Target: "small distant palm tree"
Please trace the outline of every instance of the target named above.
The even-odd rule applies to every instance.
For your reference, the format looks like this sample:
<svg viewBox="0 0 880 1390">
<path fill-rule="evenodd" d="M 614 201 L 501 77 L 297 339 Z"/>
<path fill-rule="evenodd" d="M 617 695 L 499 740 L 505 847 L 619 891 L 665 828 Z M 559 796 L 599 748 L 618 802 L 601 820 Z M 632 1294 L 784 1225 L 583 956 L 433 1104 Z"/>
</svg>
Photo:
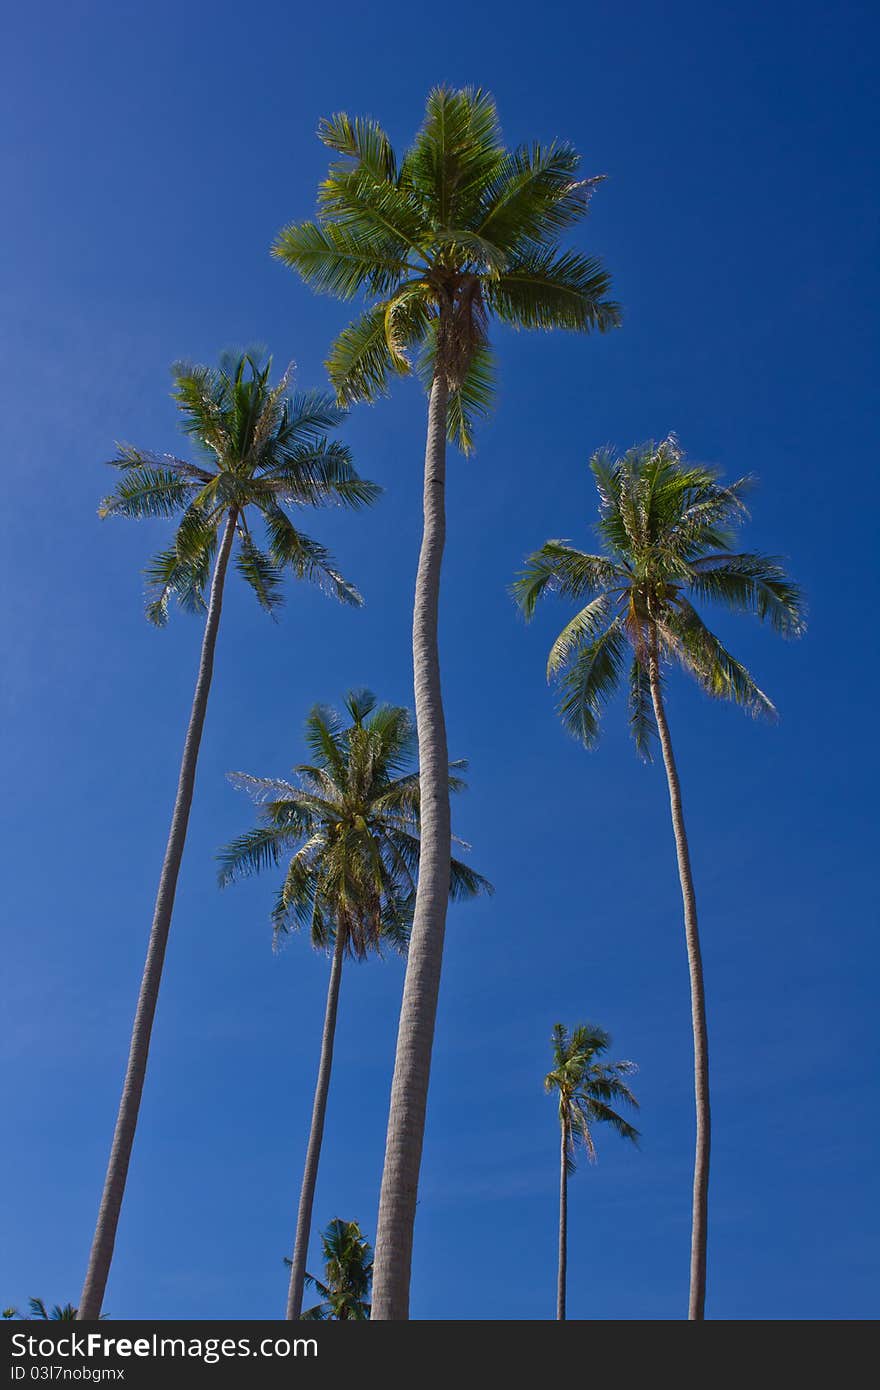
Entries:
<svg viewBox="0 0 880 1390">
<path fill-rule="evenodd" d="M 290 396 L 290 371 L 274 387 L 270 383 L 271 363 L 247 354 L 223 358 L 218 368 L 179 364 L 174 370 L 174 398 L 182 415 L 182 427 L 201 450 L 199 463 L 123 445 L 112 463 L 123 474 L 116 491 L 102 502 L 99 515 L 144 518 L 181 516 L 172 545 L 158 554 L 147 568 L 149 620 L 163 625 L 173 597 L 187 610 L 205 615 L 200 662 L 133 1029 L 128 1062 L 79 1315 L 84 1321 L 98 1317 L 110 1268 L 148 1060 L 149 1045 L 194 788 L 198 754 L 208 702 L 227 567 L 236 546 L 235 565 L 263 608 L 273 613 L 281 603 L 284 574 L 315 581 L 346 604 L 361 604 L 360 594 L 338 571 L 325 548 L 295 527 L 286 508 L 338 504 L 356 508 L 372 502 L 380 489 L 357 476 L 347 447 L 327 437 L 343 414 L 328 395 L 315 392 Z M 266 532 L 267 549 L 257 544 L 251 526 L 258 517 Z"/>
<path fill-rule="evenodd" d="M 675 665 L 693 677 L 707 694 L 736 702 L 752 715 L 776 716 L 774 706 L 744 667 L 705 625 L 691 599 L 715 601 L 735 611 L 752 613 L 783 636 L 798 636 L 804 629 L 803 599 L 777 557 L 732 551 L 735 529 L 748 516 L 743 498 L 750 481 L 747 477 L 723 486 L 714 470 L 687 461 L 674 437 L 659 444 L 645 444 L 620 458 L 605 450 L 590 461 L 600 498 L 599 532 L 608 551 L 591 555 L 555 539 L 530 556 L 513 592 L 528 619 L 547 590 L 586 603 L 557 637 L 548 658 L 548 677 L 559 682 L 562 723 L 589 748 L 598 741 L 601 710 L 622 681 L 629 653 L 629 723 L 639 754 L 650 760 L 653 738 L 658 736 L 666 770 L 683 905 L 690 978 L 695 1075 L 696 1131 L 689 1307 L 690 1319 L 703 1319 L 705 1303 L 710 1139 L 709 1063 L 704 985 L 695 894 L 681 793 L 664 701 L 663 664 Z"/>
<path fill-rule="evenodd" d="M 493 97 L 481 90 L 438 87 L 429 93 L 423 125 L 401 161 L 376 121 L 337 114 L 321 122 L 318 136 L 339 157 L 318 190 L 318 219 L 289 225 L 278 236 L 272 251 L 315 289 L 346 300 L 366 296 L 367 309 L 336 338 L 327 366 L 340 401 L 373 400 L 387 392 L 391 379 L 417 371 L 429 392 L 423 491 L 423 535 L 415 589 L 413 654 L 420 765 L 423 782 L 423 857 L 400 1020 L 376 1242 L 375 1319 L 407 1318 L 413 1230 L 444 939 L 451 823 L 447 782 L 448 757 L 438 647 L 440 576 L 446 529 L 445 496 L 447 436 L 468 453 L 473 445 L 475 420 L 489 409 L 494 393 L 494 365 L 489 340 L 489 321 L 537 330 L 603 331 L 619 324 L 619 308 L 609 297 L 610 278 L 600 261 L 560 244 L 566 231 L 584 218 L 598 179 L 581 177 L 579 153 L 567 142 L 505 148 Z"/>
<path fill-rule="evenodd" d="M 322 1249 L 325 1261 L 325 1276 L 322 1282 L 307 1273 L 304 1280 L 320 1294 L 322 1302 L 303 1312 L 301 1320 L 369 1320 L 370 1310 L 369 1296 L 373 1270 L 372 1251 L 357 1222 L 345 1222 L 337 1218 L 333 1220 L 322 1234 Z M 285 1258 L 285 1264 L 290 1268 L 292 1261 Z"/>
<path fill-rule="evenodd" d="M 29 1316 L 22 1314 L 15 1307 L 10 1307 L 3 1310 L 2 1315 L 3 1319 L 38 1320 L 76 1320 L 78 1315 L 77 1310 L 72 1304 L 55 1305 L 49 1310 L 41 1298 L 30 1298 L 29 1303 Z M 100 1314 L 101 1319 L 107 1318 L 105 1314 Z"/>
<path fill-rule="evenodd" d="M 361 960 L 387 943 L 404 952 L 408 941 L 420 859 L 419 829 L 421 798 L 419 774 L 410 767 L 415 751 L 415 732 L 410 714 L 400 706 L 378 705 L 373 693 L 355 690 L 344 701 L 349 725 L 336 711 L 317 705 L 306 720 L 306 741 L 314 761 L 294 768 L 299 784 L 232 773 L 231 781 L 254 795 L 260 804 L 262 824 L 236 839 L 221 852 L 220 885 L 279 864 L 282 856 L 293 850 L 272 914 L 276 936 L 299 926 L 308 929 L 314 948 L 333 952 L 314 1105 L 300 1199 L 286 1316 L 294 1321 L 301 1316 L 305 1268 L 331 1072 L 342 965 L 345 955 Z M 457 859 L 451 859 L 448 873 L 450 897 L 463 899 L 492 889 L 485 879 Z M 455 791 L 465 786 L 459 775 L 466 763 L 451 764 L 451 786 Z"/>
<path fill-rule="evenodd" d="M 575 1172 L 577 1145 L 583 1145 L 591 1164 L 597 1160 L 591 1127 L 603 1123 L 611 1125 L 621 1137 L 636 1143 L 640 1134 L 613 1106 L 620 1102 L 638 1109 L 638 1102 L 623 1079 L 637 1071 L 637 1066 L 631 1061 L 601 1062 L 596 1059 L 606 1052 L 612 1041 L 604 1031 L 591 1025 L 580 1025 L 570 1032 L 563 1024 L 555 1024 L 552 1037 L 554 1066 L 544 1079 L 545 1090 L 558 1096 L 561 1138 L 560 1151 L 560 1203 L 557 1300 L 557 1320 L 566 1320 L 567 1244 L 567 1207 L 568 1177 Z"/>
</svg>

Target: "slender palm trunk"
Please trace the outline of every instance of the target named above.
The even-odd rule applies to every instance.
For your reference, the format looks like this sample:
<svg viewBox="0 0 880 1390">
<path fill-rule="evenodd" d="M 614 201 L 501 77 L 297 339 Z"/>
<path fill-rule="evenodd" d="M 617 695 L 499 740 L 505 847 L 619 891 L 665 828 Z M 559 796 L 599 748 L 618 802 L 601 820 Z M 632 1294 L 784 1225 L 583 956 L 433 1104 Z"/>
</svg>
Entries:
<svg viewBox="0 0 880 1390">
<path fill-rule="evenodd" d="M 406 1320 L 408 1316 L 412 1245 L 432 1049 L 439 990 L 449 889 L 451 843 L 446 729 L 442 701 L 437 628 L 441 565 L 445 538 L 445 480 L 448 386 L 444 371 L 438 370 L 431 390 L 425 460 L 423 536 L 416 582 L 413 627 L 413 656 L 421 795 L 420 856 L 417 892 L 398 1033 L 377 1230 L 371 1317 L 376 1320 Z"/>
<path fill-rule="evenodd" d="M 564 1124 L 561 1128 L 559 1233 L 557 1312 L 557 1320 L 566 1320 L 567 1241 L 567 1183 L 568 1177 L 566 1132 Z"/>
<path fill-rule="evenodd" d="M 95 1320 L 100 1316 L 107 1279 L 109 1274 L 146 1072 L 150 1042 L 178 878 L 192 802 L 197 761 L 211 683 L 226 571 L 235 533 L 236 511 L 229 514 L 215 563 L 192 708 L 181 761 L 179 781 L 160 879 L 146 958 L 131 1037 L 129 1056 L 87 1273 L 79 1303 L 78 1320 Z"/>
<path fill-rule="evenodd" d="M 689 968 L 694 1049 L 694 1074 L 696 1117 L 696 1140 L 693 1191 L 689 1310 L 689 1320 L 704 1320 L 707 1261 L 708 1195 L 711 1127 L 709 1081 L 708 1040 L 703 975 L 695 896 L 679 781 L 661 689 L 656 633 L 653 638 L 649 658 L 649 682 L 667 778 L 683 905 Z"/>
<path fill-rule="evenodd" d="M 345 934 L 337 930 L 331 966 L 319 1065 L 314 1098 L 312 1118 L 300 1198 L 289 1286 L 286 1316 L 287 1320 L 297 1320 L 301 1317 L 308 1245 L 310 1237 L 313 1204 L 318 1172 L 331 1074 L 342 967 L 345 944 Z"/>
</svg>

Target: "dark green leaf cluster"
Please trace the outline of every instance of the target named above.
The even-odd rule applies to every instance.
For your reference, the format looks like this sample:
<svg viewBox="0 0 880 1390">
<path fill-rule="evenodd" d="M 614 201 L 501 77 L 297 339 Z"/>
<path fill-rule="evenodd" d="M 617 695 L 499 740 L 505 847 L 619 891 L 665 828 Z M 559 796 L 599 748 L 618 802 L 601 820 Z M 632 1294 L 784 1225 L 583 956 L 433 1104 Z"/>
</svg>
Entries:
<svg viewBox="0 0 880 1390">
<path fill-rule="evenodd" d="M 347 1222 L 335 1218 L 322 1234 L 322 1251 L 325 1263 L 324 1279 L 320 1280 L 307 1273 L 305 1277 L 307 1284 L 314 1287 L 322 1302 L 301 1313 L 303 1320 L 369 1320 L 371 1307 L 369 1299 L 373 1267 L 373 1253 L 357 1222 Z"/>
</svg>

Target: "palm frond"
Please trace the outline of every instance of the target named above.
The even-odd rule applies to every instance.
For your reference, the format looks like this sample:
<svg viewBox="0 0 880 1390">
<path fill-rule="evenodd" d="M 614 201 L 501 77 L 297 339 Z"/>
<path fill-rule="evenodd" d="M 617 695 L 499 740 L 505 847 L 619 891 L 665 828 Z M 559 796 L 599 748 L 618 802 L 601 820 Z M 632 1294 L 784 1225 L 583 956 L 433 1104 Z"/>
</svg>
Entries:
<svg viewBox="0 0 880 1390">
<path fill-rule="evenodd" d="M 283 604 L 283 569 L 272 562 L 269 556 L 256 545 L 248 533 L 243 533 L 235 562 L 237 570 L 255 594 L 260 605 L 270 614 L 274 614 Z"/>
<path fill-rule="evenodd" d="M 395 153 L 389 139 L 380 125 L 372 119 L 357 117 L 353 120 L 345 113 L 340 112 L 319 121 L 318 135 L 322 142 L 339 153 L 361 164 L 377 177 L 395 182 L 397 174 Z"/>
<path fill-rule="evenodd" d="M 527 558 L 524 569 L 517 577 L 512 587 L 512 595 L 528 620 L 533 616 L 538 601 L 548 588 L 563 596 L 575 599 L 595 596 L 624 582 L 627 576 L 626 570 L 606 556 L 588 554 L 573 547 L 564 540 L 549 540 L 537 551 Z"/>
<path fill-rule="evenodd" d="M 618 326 L 621 321 L 620 307 L 608 297 L 611 277 L 597 258 L 584 256 L 574 252 L 563 252 L 554 247 L 529 248 L 510 263 L 505 271 L 487 283 L 486 292 L 490 306 L 502 321 L 517 327 L 542 330 L 559 329 L 584 332 L 593 329 L 604 332 Z"/>
<path fill-rule="evenodd" d="M 618 687 L 626 652 L 627 643 L 620 619 L 616 618 L 594 639 L 583 644 L 559 682 L 560 694 L 559 711 L 563 724 L 570 733 L 587 747 L 594 746 L 598 738 L 601 709 Z"/>
<path fill-rule="evenodd" d="M 635 655 L 631 663 L 629 685 L 629 727 L 639 755 L 646 762 L 652 761 L 654 744 L 657 737 L 657 729 L 648 675 L 643 662 Z"/>
<path fill-rule="evenodd" d="M 805 628 L 803 597 L 798 587 L 791 581 L 778 557 L 744 553 L 735 555 L 723 554 L 703 556 L 691 563 L 690 587 L 696 595 L 724 604 L 734 610 L 753 613 L 783 636 L 801 636 Z"/>
<path fill-rule="evenodd" d="M 332 346 L 326 366 L 330 380 L 341 402 L 370 401 L 387 394 L 389 375 L 401 375 L 401 368 L 392 356 L 386 335 L 386 318 L 387 304 L 381 303 L 367 311 L 340 333 Z"/>
<path fill-rule="evenodd" d="M 580 157 L 572 145 L 562 141 L 543 146 L 537 143 L 514 150 L 504 158 L 495 179 L 488 185 L 483 196 L 483 216 L 479 226 L 480 235 L 491 237 L 496 245 L 510 252 L 529 242 L 539 243 L 554 239 L 564 230 L 585 215 L 591 194 L 602 179 L 598 177 L 579 179 Z"/>
<path fill-rule="evenodd" d="M 409 266 L 405 252 L 398 241 L 389 240 L 373 230 L 365 232 L 332 222 L 318 223 L 308 221 L 288 225 L 279 232 L 272 247 L 272 254 L 290 268 L 295 269 L 306 283 L 317 292 L 330 294 L 348 301 L 366 287 L 374 293 L 388 293 L 408 274 Z"/>
<path fill-rule="evenodd" d="M 711 696 L 730 700 L 746 709 L 751 714 L 776 719 L 776 709 L 770 700 L 757 685 L 745 666 L 730 654 L 716 636 L 706 626 L 690 604 L 679 596 L 676 608 L 668 613 L 660 626 L 660 634 L 669 650 L 696 678 L 704 690 Z"/>
<path fill-rule="evenodd" d="M 281 507 L 274 505 L 265 505 L 262 509 L 270 543 L 269 554 L 272 563 L 279 570 L 289 567 L 298 579 L 309 580 L 344 603 L 361 607 L 363 600 L 357 589 L 338 572 L 330 554 L 321 544 L 311 539 L 295 527 Z"/>
</svg>

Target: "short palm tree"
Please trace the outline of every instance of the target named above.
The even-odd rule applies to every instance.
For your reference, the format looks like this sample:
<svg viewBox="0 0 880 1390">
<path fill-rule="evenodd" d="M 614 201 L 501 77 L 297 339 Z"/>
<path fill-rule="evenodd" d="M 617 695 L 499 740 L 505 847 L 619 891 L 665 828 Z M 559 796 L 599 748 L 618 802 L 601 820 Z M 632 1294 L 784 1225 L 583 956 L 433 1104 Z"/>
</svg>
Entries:
<svg viewBox="0 0 880 1390">
<path fill-rule="evenodd" d="M 180 364 L 174 371 L 174 394 L 184 430 L 200 448 L 199 463 L 122 446 L 112 464 L 123 473 L 117 489 L 100 506 L 101 517 L 180 517 L 172 545 L 158 554 L 147 568 L 149 619 L 162 625 L 173 597 L 186 609 L 205 616 L 200 662 L 131 1040 L 130 1052 L 79 1315 L 88 1320 L 98 1316 L 109 1272 L 145 1076 L 150 1039 L 192 799 L 199 747 L 208 701 L 227 568 L 234 549 L 236 567 L 263 607 L 272 613 L 281 604 L 284 573 L 318 582 L 344 603 L 360 604 L 358 591 L 340 575 L 327 551 L 292 524 L 287 508 L 337 503 L 356 508 L 374 501 L 379 489 L 358 477 L 346 446 L 327 437 L 343 415 L 330 396 L 316 392 L 290 396 L 288 372 L 275 387 L 270 384 L 271 362 L 245 355 L 223 358 L 218 369 Z M 268 536 L 265 550 L 256 542 L 250 525 L 259 517 Z"/>
<path fill-rule="evenodd" d="M 320 123 L 319 137 L 340 156 L 319 188 L 318 220 L 289 225 L 277 237 L 273 253 L 316 289 L 346 300 L 365 295 L 369 305 L 334 343 L 327 366 L 340 401 L 372 400 L 386 392 L 392 377 L 418 371 L 429 392 L 423 497 L 423 535 L 415 589 L 413 651 L 420 768 L 423 782 L 422 861 L 399 1031 L 377 1233 L 373 1318 L 407 1318 L 414 1219 L 444 938 L 450 834 L 446 739 L 437 636 L 441 562 L 445 540 L 446 443 L 449 436 L 467 453 L 472 447 L 475 421 L 492 401 L 494 372 L 487 328 L 492 318 L 518 328 L 603 331 L 619 323 L 619 309 L 608 297 L 609 277 L 598 260 L 560 246 L 561 235 L 584 216 L 598 179 L 579 177 L 580 157 L 569 143 L 505 148 L 493 99 L 480 90 L 441 88 L 429 93 L 424 124 L 401 161 L 377 122 L 338 114 Z"/>
<path fill-rule="evenodd" d="M 29 1315 L 22 1314 L 15 1307 L 10 1307 L 3 1310 L 2 1315 L 3 1319 L 38 1320 L 56 1321 L 67 1320 L 76 1320 L 78 1316 L 78 1311 L 72 1304 L 68 1303 L 64 1305 L 53 1305 L 51 1309 L 47 1308 L 43 1300 L 39 1298 L 29 1298 Z M 100 1314 L 101 1319 L 107 1318 L 105 1314 Z"/>
<path fill-rule="evenodd" d="M 418 875 L 420 799 L 419 775 L 410 766 L 415 750 L 415 734 L 410 714 L 400 706 L 378 705 L 370 691 L 351 692 L 344 703 L 350 724 L 333 710 L 316 705 L 306 722 L 306 739 L 313 761 L 295 768 L 298 784 L 232 773 L 232 781 L 251 792 L 260 803 L 262 824 L 239 837 L 221 852 L 221 885 L 279 863 L 284 854 L 293 850 L 272 914 L 276 935 L 297 927 L 308 928 L 314 948 L 333 952 L 315 1097 L 298 1213 L 286 1317 L 295 1320 L 301 1315 L 307 1253 L 330 1080 L 342 966 L 346 955 L 362 960 L 388 943 L 403 951 L 407 946 Z M 450 896 L 461 899 L 491 889 L 486 880 L 455 858 L 451 859 L 448 879 Z M 460 790 L 463 762 L 451 767 L 451 786 Z"/>
<path fill-rule="evenodd" d="M 369 1320 L 370 1308 L 369 1297 L 373 1266 L 371 1248 L 356 1222 L 345 1222 L 337 1218 L 333 1220 L 322 1234 L 322 1250 L 325 1262 L 325 1279 L 320 1281 L 310 1274 L 305 1275 L 306 1282 L 320 1294 L 322 1302 L 302 1313 L 302 1320 Z M 285 1263 L 289 1268 L 293 1262 L 285 1258 Z"/>
<path fill-rule="evenodd" d="M 628 678 L 630 726 L 639 753 L 648 760 L 654 736 L 659 737 L 667 778 L 682 895 L 690 979 L 695 1066 L 696 1132 L 689 1310 L 690 1319 L 703 1319 L 705 1302 L 710 1129 L 708 1047 L 704 986 L 694 887 L 678 776 L 664 703 L 663 664 L 676 665 L 692 676 L 708 695 L 733 701 L 753 715 L 775 716 L 775 708 L 747 671 L 704 624 L 691 599 L 715 601 L 731 609 L 752 613 L 783 636 L 797 636 L 803 629 L 803 600 L 777 557 L 731 551 L 736 528 L 747 516 L 743 498 L 749 479 L 723 485 L 713 470 L 686 460 L 674 438 L 631 450 L 620 459 L 606 450 L 590 461 L 600 497 L 599 531 L 607 553 L 589 555 L 560 540 L 549 541 L 528 559 L 513 591 L 526 617 L 531 617 L 542 594 L 549 589 L 586 603 L 559 635 L 549 654 L 548 677 L 557 680 L 561 693 L 560 714 L 567 729 L 589 748 L 598 740 L 601 709 L 620 684 L 630 655 Z"/>
<path fill-rule="evenodd" d="M 639 1132 L 613 1107 L 621 1102 L 637 1109 L 639 1104 L 623 1078 L 634 1073 L 638 1068 L 631 1061 L 603 1062 L 597 1060 L 610 1046 L 610 1038 L 603 1030 L 592 1025 L 579 1025 L 570 1032 L 563 1024 L 555 1024 L 552 1036 L 554 1068 L 545 1077 L 545 1090 L 558 1096 L 560 1128 L 560 1193 L 557 1304 L 557 1320 L 566 1320 L 568 1178 L 575 1170 L 578 1144 L 582 1145 L 591 1163 L 597 1161 L 592 1128 L 606 1122 L 623 1138 L 637 1143 Z"/>
</svg>

